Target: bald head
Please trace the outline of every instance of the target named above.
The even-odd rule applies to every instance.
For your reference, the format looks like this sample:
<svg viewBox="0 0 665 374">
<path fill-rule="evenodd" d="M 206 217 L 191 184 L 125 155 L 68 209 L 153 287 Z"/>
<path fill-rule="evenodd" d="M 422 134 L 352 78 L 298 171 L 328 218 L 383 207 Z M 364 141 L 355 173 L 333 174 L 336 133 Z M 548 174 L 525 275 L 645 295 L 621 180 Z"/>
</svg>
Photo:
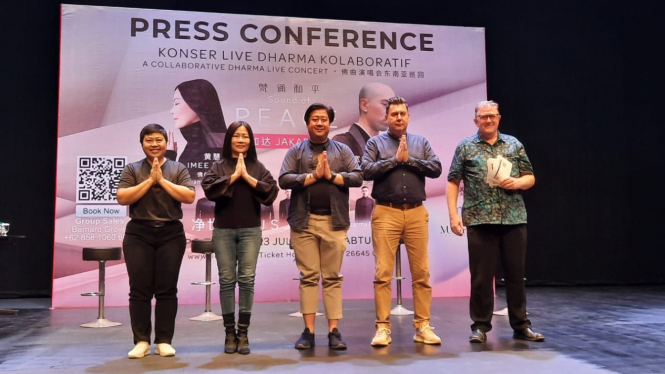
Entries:
<svg viewBox="0 0 665 374">
<path fill-rule="evenodd" d="M 387 99 L 396 95 L 392 88 L 382 83 L 376 82 L 371 82 L 362 87 L 359 93 L 359 106 L 360 116 L 358 122 L 368 133 L 371 136 L 377 135 L 381 131 L 385 131 L 388 126 L 385 120 L 385 114 Z"/>
</svg>

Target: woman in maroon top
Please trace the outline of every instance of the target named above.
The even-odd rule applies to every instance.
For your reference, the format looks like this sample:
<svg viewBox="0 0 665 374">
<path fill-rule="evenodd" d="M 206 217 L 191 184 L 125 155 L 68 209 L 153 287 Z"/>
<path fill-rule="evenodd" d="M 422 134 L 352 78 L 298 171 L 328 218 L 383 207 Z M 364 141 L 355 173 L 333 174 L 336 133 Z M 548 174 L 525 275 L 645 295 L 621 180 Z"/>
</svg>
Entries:
<svg viewBox="0 0 665 374">
<path fill-rule="evenodd" d="M 248 123 L 239 121 L 231 124 L 226 133 L 221 160 L 214 163 L 203 179 L 201 184 L 206 197 L 215 203 L 215 217 L 213 235 L 213 243 L 219 271 L 220 287 L 220 300 L 226 334 L 225 353 L 234 353 L 249 354 L 250 350 L 247 334 L 253 304 L 255 272 L 262 239 L 261 223 L 260 218 L 261 204 L 268 206 L 274 202 L 279 189 L 271 174 L 258 159 L 252 129 Z M 239 289 L 239 316 L 236 332 L 235 309 L 235 293 L 236 283 Z"/>
</svg>

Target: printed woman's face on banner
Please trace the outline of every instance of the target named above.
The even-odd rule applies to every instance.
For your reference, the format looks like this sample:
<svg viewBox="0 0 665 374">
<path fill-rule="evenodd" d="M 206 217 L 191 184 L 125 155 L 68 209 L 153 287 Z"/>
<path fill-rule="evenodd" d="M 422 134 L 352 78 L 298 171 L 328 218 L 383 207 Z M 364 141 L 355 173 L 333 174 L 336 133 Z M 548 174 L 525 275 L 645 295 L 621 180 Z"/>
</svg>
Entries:
<svg viewBox="0 0 665 374">
<path fill-rule="evenodd" d="M 171 113 L 173 116 L 175 124 L 175 128 L 180 129 L 192 124 L 200 120 L 198 115 L 193 111 L 183 98 L 179 90 L 175 90 L 173 100 L 173 105 L 171 109 Z"/>
</svg>

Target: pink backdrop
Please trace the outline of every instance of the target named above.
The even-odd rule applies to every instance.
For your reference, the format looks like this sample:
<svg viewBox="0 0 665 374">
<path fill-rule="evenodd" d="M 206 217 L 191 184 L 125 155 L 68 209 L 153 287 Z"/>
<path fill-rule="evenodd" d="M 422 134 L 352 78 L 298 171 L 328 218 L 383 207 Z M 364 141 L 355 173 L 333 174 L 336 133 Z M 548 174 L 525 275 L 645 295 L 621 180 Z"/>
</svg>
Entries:
<svg viewBox="0 0 665 374">
<path fill-rule="evenodd" d="M 369 82 L 383 82 L 409 101 L 411 116 L 409 131 L 427 136 L 442 162 L 445 174 L 437 180 L 427 180 L 427 208 L 430 212 L 430 255 L 433 293 L 436 297 L 469 295 L 469 281 L 466 238 L 449 234 L 445 192 L 445 176 L 457 142 L 476 131 L 471 118 L 475 103 L 486 98 L 484 29 L 274 17 L 62 5 L 62 27 L 57 186 L 53 304 L 55 308 L 95 306 L 97 301 L 79 294 L 97 289 L 97 264 L 81 261 L 82 246 L 120 246 L 127 220 L 126 208 L 118 205 L 104 179 L 110 174 L 88 160 L 102 159 L 120 171 L 122 164 L 144 158 L 138 139 L 139 130 L 148 123 L 159 123 L 171 131 L 181 151 L 187 143 L 175 128 L 170 111 L 174 88 L 183 81 L 205 78 L 216 87 L 227 124 L 239 119 L 249 122 L 257 135 L 259 158 L 277 178 L 289 140 L 308 136 L 302 117 L 308 105 L 317 101 L 333 106 L 337 112 L 330 136 L 346 131 L 358 119 L 358 91 Z M 256 301 L 298 300 L 297 271 L 288 242 L 289 228 L 275 221 L 264 223 L 264 241 L 257 269 Z M 348 235 L 350 241 L 342 269 L 345 279 L 343 290 L 346 299 L 368 299 L 373 297 L 373 261 L 370 229 L 366 223 L 353 223 Z M 187 250 L 178 286 L 181 304 L 203 304 L 204 288 L 190 284 L 204 279 L 205 260 Z M 107 264 L 106 306 L 128 305 L 128 281 L 124 263 L 118 261 Z M 185 205 L 183 221 L 188 239 L 211 238 L 210 222 L 198 221 L 194 205 Z M 408 264 L 403 259 L 404 297 L 410 297 Z M 382 33 L 397 40 L 395 47 L 380 42 Z M 302 31 L 302 43 L 287 38 L 287 34 Z M 360 188 L 351 190 L 351 202 L 361 196 Z M 285 193 L 281 192 L 273 207 L 276 214 Z M 217 287 L 213 288 L 213 303 L 218 303 Z M 353 35 L 359 36 L 355 46 L 349 40 Z M 204 195 L 197 186 L 197 199 Z M 308 33 L 320 37 L 307 40 Z"/>
</svg>

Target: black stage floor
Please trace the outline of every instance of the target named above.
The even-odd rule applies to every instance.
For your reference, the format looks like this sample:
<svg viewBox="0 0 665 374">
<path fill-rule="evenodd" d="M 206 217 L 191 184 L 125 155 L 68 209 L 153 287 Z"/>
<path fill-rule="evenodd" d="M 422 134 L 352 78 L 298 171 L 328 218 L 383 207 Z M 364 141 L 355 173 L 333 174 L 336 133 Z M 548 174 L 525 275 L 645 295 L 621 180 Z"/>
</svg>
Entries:
<svg viewBox="0 0 665 374">
<path fill-rule="evenodd" d="M 442 346 L 429 346 L 412 342 L 411 316 L 393 317 L 392 344 L 384 348 L 374 348 L 369 344 L 373 335 L 373 300 L 344 301 L 345 317 L 339 325 L 349 347 L 347 351 L 332 351 L 327 346 L 325 319 L 317 318 L 317 346 L 312 351 L 298 351 L 292 347 L 303 328 L 301 318 L 288 316 L 299 308 L 296 303 L 256 303 L 249 336 L 252 352 L 249 356 L 223 354 L 223 327 L 221 322 L 196 322 L 188 319 L 203 312 L 203 306 L 180 306 L 173 345 L 177 350 L 177 357 L 165 358 L 154 355 L 136 360 L 126 359 L 126 353 L 133 347 L 127 308 L 107 308 L 106 317 L 112 321 L 123 322 L 123 326 L 100 329 L 82 328 L 78 325 L 96 319 L 96 309 L 72 309 L 52 310 L 40 308 L 39 302 L 31 299 L 0 300 L 0 308 L 20 308 L 17 315 L 0 315 L 0 373 L 125 373 L 134 374 L 155 372 L 180 373 L 199 373 L 222 370 L 226 372 L 363 373 L 515 373 L 665 373 L 665 286 L 634 287 L 548 287 L 528 289 L 529 313 L 534 329 L 546 335 L 546 342 L 538 343 L 513 340 L 506 316 L 496 316 L 486 344 L 469 344 L 468 298 L 438 298 L 433 301 L 432 324 L 443 341 Z M 504 306 L 500 287 L 497 310 Z M 411 308 L 411 300 L 405 300 L 405 307 Z M 219 315 L 219 304 L 212 307 Z"/>
</svg>

